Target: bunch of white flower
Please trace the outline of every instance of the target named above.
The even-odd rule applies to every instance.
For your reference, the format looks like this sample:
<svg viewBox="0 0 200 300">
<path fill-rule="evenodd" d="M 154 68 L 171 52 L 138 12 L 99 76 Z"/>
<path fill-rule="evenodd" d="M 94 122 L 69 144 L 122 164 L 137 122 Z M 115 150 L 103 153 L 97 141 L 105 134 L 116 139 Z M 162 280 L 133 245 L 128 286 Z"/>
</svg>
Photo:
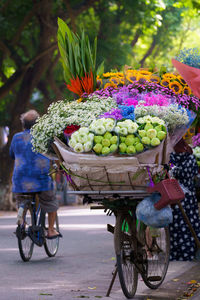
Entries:
<svg viewBox="0 0 200 300">
<path fill-rule="evenodd" d="M 89 132 L 89 128 L 85 127 L 81 127 L 81 128 L 72 134 L 69 142 L 69 146 L 74 149 L 75 152 L 79 153 L 84 152 L 88 152 L 92 150 L 93 142 L 94 138 L 94 134 Z"/>
<path fill-rule="evenodd" d="M 49 106 L 47 113 L 37 120 L 36 124 L 31 128 L 33 150 L 37 152 L 44 153 L 48 153 L 50 144 L 53 140 L 54 136 L 62 137 L 63 131 L 67 125 L 75 124 L 73 125 L 87 126 L 100 115 L 111 110 L 113 108 L 117 107 L 116 101 L 112 97 L 104 98 L 100 98 L 95 95 L 85 102 L 69 101 L 64 100 L 53 103 Z"/>
<path fill-rule="evenodd" d="M 136 132 L 138 128 L 139 127 L 137 123 L 132 121 L 133 120 L 127 119 L 124 121 L 118 121 L 117 124 L 115 128 L 115 132 L 121 134 L 119 135 L 123 135 L 132 134 Z"/>
<path fill-rule="evenodd" d="M 90 124 L 89 128 L 91 131 L 98 135 L 103 135 L 106 131 L 110 132 L 113 131 L 113 130 L 115 126 L 115 120 L 110 118 L 103 118 L 95 120 Z"/>
</svg>

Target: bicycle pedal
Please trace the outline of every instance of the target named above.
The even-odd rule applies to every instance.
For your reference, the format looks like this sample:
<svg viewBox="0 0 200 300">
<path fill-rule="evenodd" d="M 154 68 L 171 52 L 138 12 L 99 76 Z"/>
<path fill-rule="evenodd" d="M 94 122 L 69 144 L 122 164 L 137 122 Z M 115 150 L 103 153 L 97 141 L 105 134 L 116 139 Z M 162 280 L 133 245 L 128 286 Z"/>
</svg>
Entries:
<svg viewBox="0 0 200 300">
<path fill-rule="evenodd" d="M 161 281 L 162 279 L 162 277 L 160 276 L 150 276 L 146 279 L 148 279 L 148 281 L 153 281 L 151 282 L 157 281 Z"/>
</svg>

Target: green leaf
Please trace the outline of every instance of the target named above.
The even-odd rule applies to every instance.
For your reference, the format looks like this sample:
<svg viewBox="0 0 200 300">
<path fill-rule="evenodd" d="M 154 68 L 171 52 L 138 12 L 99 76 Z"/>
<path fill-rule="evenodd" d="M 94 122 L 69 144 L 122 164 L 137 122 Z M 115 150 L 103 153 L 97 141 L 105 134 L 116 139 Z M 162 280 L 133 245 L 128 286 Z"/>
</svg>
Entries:
<svg viewBox="0 0 200 300">
<path fill-rule="evenodd" d="M 58 26 L 61 32 L 61 33 L 63 36 L 64 38 L 66 35 L 67 32 L 67 35 L 71 43 L 73 40 L 72 33 L 71 31 L 65 22 L 60 18 L 58 18 Z"/>
<path fill-rule="evenodd" d="M 96 74 L 97 72 L 97 75 L 102 76 L 102 75 L 104 72 L 104 61 L 102 61 L 102 63 L 98 66 L 97 70 Z"/>
</svg>

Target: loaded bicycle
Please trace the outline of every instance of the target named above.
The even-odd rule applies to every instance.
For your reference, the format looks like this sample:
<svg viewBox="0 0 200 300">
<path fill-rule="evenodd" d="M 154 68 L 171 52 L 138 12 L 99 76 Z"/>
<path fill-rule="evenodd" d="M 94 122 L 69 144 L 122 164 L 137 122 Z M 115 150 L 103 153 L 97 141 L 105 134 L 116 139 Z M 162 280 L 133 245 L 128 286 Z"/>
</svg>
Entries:
<svg viewBox="0 0 200 300">
<path fill-rule="evenodd" d="M 31 194 L 24 194 L 24 202 L 25 204 L 23 210 L 21 222 L 19 222 L 16 231 L 16 236 L 18 240 L 18 246 L 20 255 L 22 260 L 26 262 L 30 260 L 33 254 L 34 244 L 40 247 L 44 246 L 46 254 L 50 257 L 54 257 L 58 251 L 59 245 L 59 239 L 61 235 L 51 239 L 47 237 L 48 225 L 48 221 L 47 214 L 42 210 L 38 200 L 36 198 L 36 194 L 35 193 Z M 59 226 L 58 217 L 57 215 L 55 223 L 56 230 L 59 232 Z"/>
<path fill-rule="evenodd" d="M 153 192 L 159 192 L 161 195 L 160 199 L 154 206 L 159 209 L 167 205 L 177 203 L 182 213 L 184 218 L 190 229 L 197 245 L 200 249 L 200 243 L 185 213 L 180 201 L 184 198 L 184 194 L 176 179 L 172 179 L 168 178 L 151 187 L 144 186 L 146 178 L 150 171 L 150 166 L 153 171 L 161 167 L 157 164 L 144 164 L 123 166 L 124 168 L 119 169 L 116 161 L 120 163 L 120 157 L 114 157 L 96 161 L 92 162 L 93 156 L 80 155 L 78 161 L 74 156 L 62 142 L 55 138 L 55 142 L 53 146 L 55 152 L 59 160 L 60 165 L 65 174 L 70 185 L 75 190 L 69 192 L 83 197 L 83 203 L 96 203 L 90 208 L 97 209 L 104 209 L 108 214 L 114 213 L 116 219 L 115 226 L 108 225 L 107 230 L 114 234 L 114 245 L 116 257 L 116 266 L 107 294 L 109 297 L 117 272 L 124 295 L 128 298 L 133 298 L 136 292 L 138 280 L 138 274 L 141 274 L 144 282 L 149 288 L 156 289 L 161 285 L 165 278 L 169 263 L 169 250 L 170 244 L 168 227 L 154 228 L 146 225 L 142 222 L 137 220 L 136 215 L 136 208 L 138 203 Z M 132 164 L 136 163 L 134 158 L 127 158 Z M 125 184 L 121 185 L 120 178 L 124 179 Z M 143 184 L 138 186 L 134 183 L 138 181 Z M 117 174 L 112 170 L 117 170 Z"/>
</svg>

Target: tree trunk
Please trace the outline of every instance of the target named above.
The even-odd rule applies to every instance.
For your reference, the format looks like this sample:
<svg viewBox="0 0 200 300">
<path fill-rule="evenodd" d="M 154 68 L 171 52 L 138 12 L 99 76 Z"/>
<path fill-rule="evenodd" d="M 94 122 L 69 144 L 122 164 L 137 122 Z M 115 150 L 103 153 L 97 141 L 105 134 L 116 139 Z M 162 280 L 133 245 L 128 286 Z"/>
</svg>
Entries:
<svg viewBox="0 0 200 300">
<path fill-rule="evenodd" d="M 2 150 L 0 153 L 0 166 L 1 164 L 0 175 L 1 189 L 5 191 L 1 196 L 0 203 L 4 203 L 5 208 L 12 208 L 12 204 L 11 197 L 9 192 L 11 183 L 11 178 L 13 163 L 9 155 L 9 146 L 12 138 L 15 133 L 21 130 L 20 116 L 26 109 L 34 89 L 38 84 L 41 78 L 51 62 L 52 52 L 48 52 L 46 56 L 42 56 L 35 64 L 28 69 L 24 76 L 17 94 L 11 113 L 12 121 L 9 127 L 10 132 L 7 145 Z M 42 2 L 40 14 L 39 12 L 38 17 L 40 24 L 41 32 L 40 39 L 40 43 L 38 53 L 47 49 L 48 49 L 51 44 L 51 40 L 52 34 L 51 30 L 48 26 L 44 25 L 49 22 L 51 11 L 51 6 L 52 2 L 48 0 L 43 0 Z M 43 23 L 44 19 L 46 22 Z"/>
</svg>

